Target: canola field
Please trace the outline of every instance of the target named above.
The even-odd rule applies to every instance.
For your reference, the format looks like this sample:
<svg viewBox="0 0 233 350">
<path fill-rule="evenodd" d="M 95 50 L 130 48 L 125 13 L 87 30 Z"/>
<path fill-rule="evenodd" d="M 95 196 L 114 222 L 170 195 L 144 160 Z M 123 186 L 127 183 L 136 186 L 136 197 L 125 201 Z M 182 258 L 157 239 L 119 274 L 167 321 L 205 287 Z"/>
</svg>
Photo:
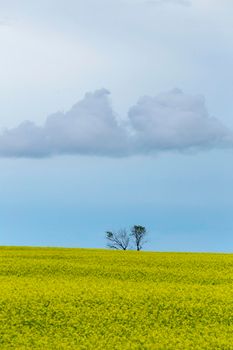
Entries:
<svg viewBox="0 0 233 350">
<path fill-rule="evenodd" d="M 215 254 L 169 253 L 132 252 L 83 249 L 33 248 L 0 247 L 0 349 L 124 349 L 179 349 L 183 350 L 200 349 L 233 349 L 233 255 Z"/>
</svg>

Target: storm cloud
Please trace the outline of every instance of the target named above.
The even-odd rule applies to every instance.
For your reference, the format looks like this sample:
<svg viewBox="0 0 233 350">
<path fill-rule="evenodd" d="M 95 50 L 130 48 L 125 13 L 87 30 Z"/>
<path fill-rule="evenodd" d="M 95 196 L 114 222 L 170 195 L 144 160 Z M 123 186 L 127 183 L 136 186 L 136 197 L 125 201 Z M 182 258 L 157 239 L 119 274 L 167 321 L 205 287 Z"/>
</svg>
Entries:
<svg viewBox="0 0 233 350">
<path fill-rule="evenodd" d="M 113 110 L 109 96 L 110 92 L 104 88 L 93 92 L 86 93 L 82 100 L 77 103 L 67 112 L 58 112 L 47 117 L 43 126 L 38 126 L 31 121 L 26 121 L 14 128 L 3 130 L 0 135 L 0 157 L 29 157 L 33 158 L 67 154 L 106 156 L 111 157 L 121 157 L 142 154 L 153 154 L 164 151 L 199 151 L 205 149 L 228 147 L 232 147 L 233 143 L 232 132 L 217 119 L 210 116 L 205 105 L 205 98 L 201 95 L 194 96 L 183 93 L 180 89 L 174 89 L 154 97 L 148 96 L 141 97 L 136 104 L 129 109 L 127 118 L 122 121 Z"/>
</svg>

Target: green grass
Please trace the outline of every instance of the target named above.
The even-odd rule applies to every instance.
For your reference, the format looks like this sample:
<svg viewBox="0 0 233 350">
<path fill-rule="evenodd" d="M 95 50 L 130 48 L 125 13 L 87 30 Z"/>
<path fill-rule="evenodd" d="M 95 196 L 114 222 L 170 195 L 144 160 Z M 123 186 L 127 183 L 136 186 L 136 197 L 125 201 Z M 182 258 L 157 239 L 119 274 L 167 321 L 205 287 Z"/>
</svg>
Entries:
<svg viewBox="0 0 233 350">
<path fill-rule="evenodd" d="M 16 248 L 0 247 L 0 349 L 149 349 L 215 349 L 233 349 L 233 255 L 210 254 L 129 252 L 100 250 L 35 248 Z"/>
</svg>

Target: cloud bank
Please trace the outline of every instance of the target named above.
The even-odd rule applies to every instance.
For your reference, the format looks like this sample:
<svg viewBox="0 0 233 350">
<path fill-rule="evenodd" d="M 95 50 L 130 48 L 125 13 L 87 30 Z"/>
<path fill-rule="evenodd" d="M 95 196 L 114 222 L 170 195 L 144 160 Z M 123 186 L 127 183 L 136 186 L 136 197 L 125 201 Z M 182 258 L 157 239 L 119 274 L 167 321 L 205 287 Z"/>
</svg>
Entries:
<svg viewBox="0 0 233 350">
<path fill-rule="evenodd" d="M 231 147 L 233 143 L 233 133 L 217 119 L 209 115 L 205 105 L 204 97 L 200 95 L 195 96 L 187 95 L 177 88 L 154 97 L 146 96 L 140 98 L 136 104 L 129 109 L 128 116 L 123 122 L 119 122 L 112 108 L 109 97 L 109 91 L 104 89 L 86 93 L 83 99 L 76 104 L 66 113 L 59 112 L 49 116 L 42 127 L 30 121 L 25 121 L 15 128 L 5 129 L 0 133 L 0 157 L 44 157 L 67 154 L 107 156 L 112 157 L 121 157 L 142 154 L 153 154 L 163 151 L 179 151 L 183 152 L 224 147 Z"/>
</svg>

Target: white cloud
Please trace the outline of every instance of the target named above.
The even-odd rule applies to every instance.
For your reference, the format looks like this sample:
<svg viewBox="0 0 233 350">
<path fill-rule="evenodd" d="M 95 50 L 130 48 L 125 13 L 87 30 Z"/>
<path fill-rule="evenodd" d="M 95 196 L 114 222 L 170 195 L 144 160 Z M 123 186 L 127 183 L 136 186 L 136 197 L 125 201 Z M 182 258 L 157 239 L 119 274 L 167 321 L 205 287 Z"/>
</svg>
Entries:
<svg viewBox="0 0 233 350">
<path fill-rule="evenodd" d="M 126 156 L 136 154 L 148 154 L 168 150 L 186 151 L 229 146 L 233 145 L 232 132 L 217 119 L 209 116 L 203 95 L 193 96 L 185 94 L 180 89 L 174 89 L 168 92 L 160 94 L 154 97 L 146 96 L 140 98 L 136 105 L 130 108 L 127 121 L 120 124 L 117 120 L 116 115 L 113 111 L 109 98 L 109 90 L 102 89 L 91 93 L 87 93 L 83 99 L 76 104 L 67 113 L 59 112 L 48 117 L 43 126 L 36 126 L 33 122 L 27 121 L 12 129 L 5 129 L 0 136 L 0 155 L 7 157 L 39 157 L 66 154 L 80 154 L 104 156 Z"/>
<path fill-rule="evenodd" d="M 191 1 L 189 0 L 147 0 L 146 3 L 151 4 L 158 5 L 173 4 L 185 6 L 189 6 L 191 5 Z"/>
<path fill-rule="evenodd" d="M 8 17 L 1 17 L 0 20 L 0 26 L 5 26 L 3 27 L 7 26 L 11 26 L 13 21 L 13 20 Z"/>
</svg>

